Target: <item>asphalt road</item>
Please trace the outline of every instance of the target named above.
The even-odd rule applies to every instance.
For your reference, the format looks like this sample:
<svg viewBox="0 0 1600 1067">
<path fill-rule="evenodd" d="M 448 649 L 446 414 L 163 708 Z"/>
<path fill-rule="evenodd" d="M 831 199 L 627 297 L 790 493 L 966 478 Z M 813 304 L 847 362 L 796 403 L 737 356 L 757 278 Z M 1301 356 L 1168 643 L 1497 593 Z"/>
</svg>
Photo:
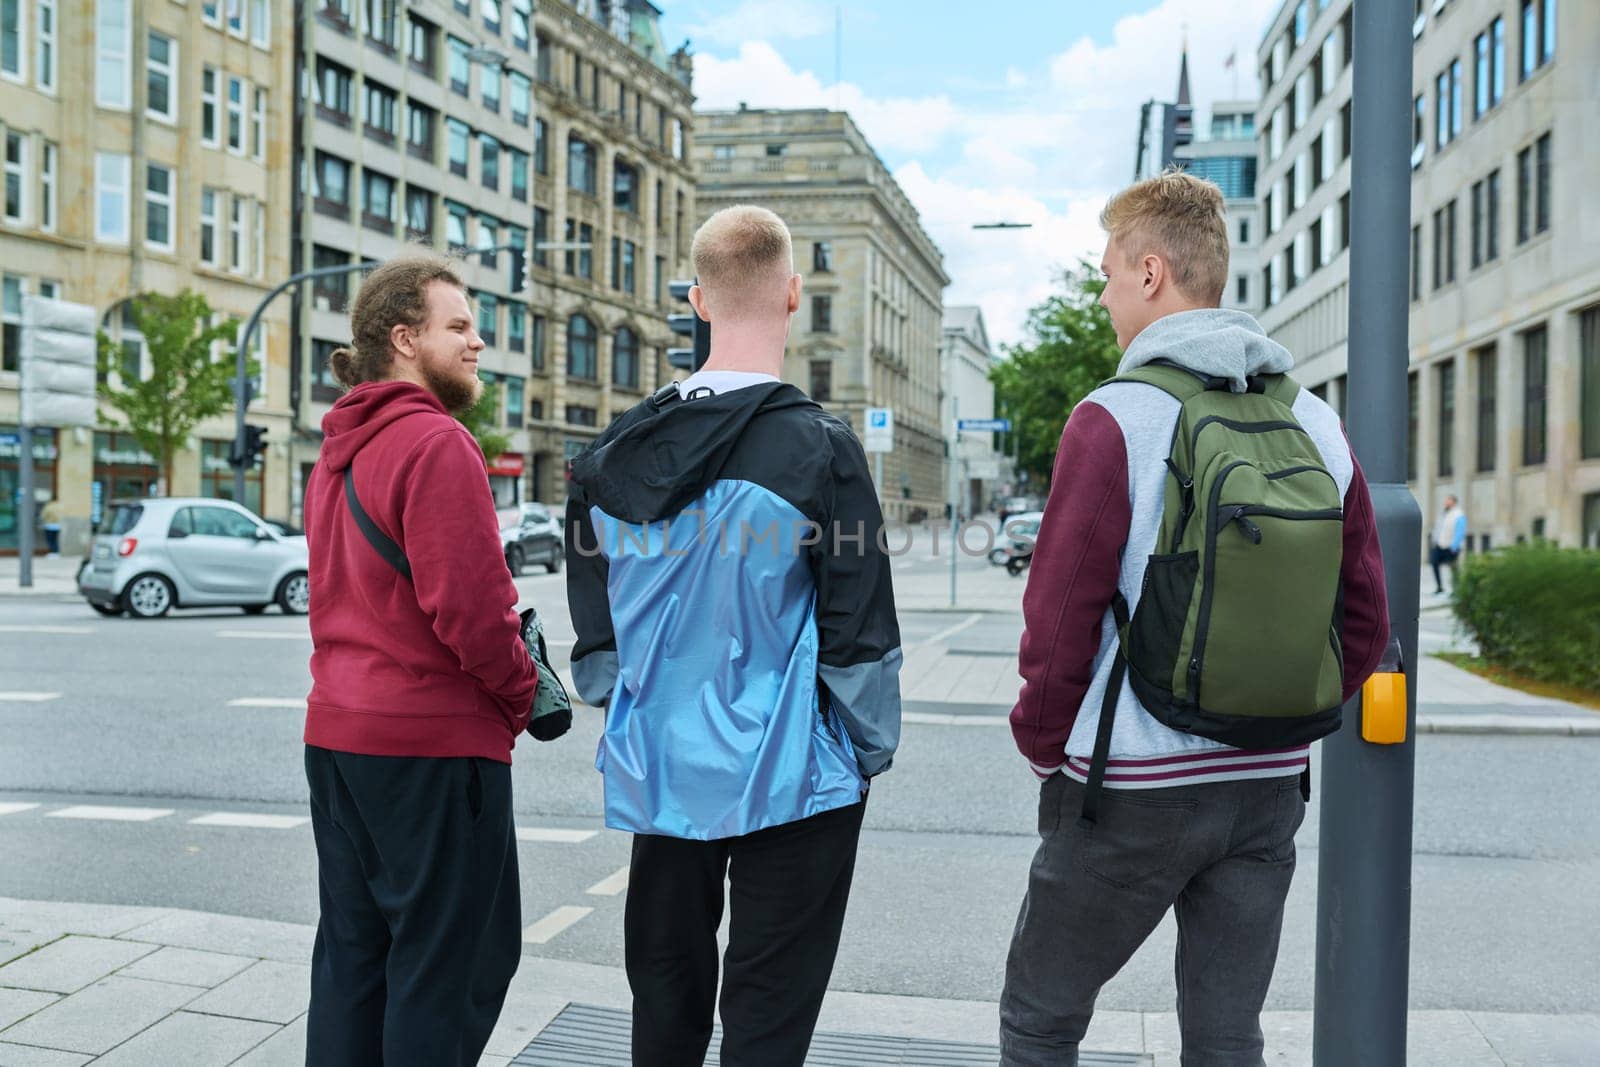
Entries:
<svg viewBox="0 0 1600 1067">
<path fill-rule="evenodd" d="M 304 620 L 220 610 L 148 622 L 102 619 L 78 604 L 0 599 L 0 803 L 39 805 L 0 816 L 0 895 L 184 907 L 299 922 L 316 921 L 315 864 L 309 829 L 198 825 L 189 820 L 216 813 L 305 816 L 300 739 L 309 647 Z M 1600 935 L 1593 920 L 1594 887 L 1600 884 L 1600 740 L 1427 736 L 1419 743 L 1411 1007 L 1569 1013 L 1600 1010 Z M 1003 725 L 908 725 L 896 767 L 874 786 L 835 987 L 956 998 L 995 999 L 1031 852 L 1036 783 L 1013 751 Z M 563 907 L 592 909 L 527 953 L 616 966 L 622 960 L 620 871 L 627 865 L 628 839 L 600 826 L 600 778 L 592 769 L 599 713 L 582 708 L 573 732 L 554 744 L 518 743 L 514 771 L 516 820 L 532 839 L 520 845 L 525 926 Z M 1317 814 L 1314 806 L 1300 835 L 1301 868 L 1293 891 L 1270 1008 L 1311 1007 Z M 1109 1009 L 1170 1010 L 1173 929 L 1164 926 L 1100 999 Z M 518 585 L 545 612 L 561 658 L 570 639 L 559 576 L 529 576 Z M 65 818 L 52 813 L 81 803 L 173 812 L 145 822 Z M 902 625 L 905 642 L 925 641 L 950 625 L 950 615 L 906 612 Z M 940 563 L 905 560 L 896 583 L 948 583 Z M 13 700 L 17 693 L 60 693 L 47 700 Z M 235 705 L 239 701 L 283 701 L 285 706 Z"/>
</svg>

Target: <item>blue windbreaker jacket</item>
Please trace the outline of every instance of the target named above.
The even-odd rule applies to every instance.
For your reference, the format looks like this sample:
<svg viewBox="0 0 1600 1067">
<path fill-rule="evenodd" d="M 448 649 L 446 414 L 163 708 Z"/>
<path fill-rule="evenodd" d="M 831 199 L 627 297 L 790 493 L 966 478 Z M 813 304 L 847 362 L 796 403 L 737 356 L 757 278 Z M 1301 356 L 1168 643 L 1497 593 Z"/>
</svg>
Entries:
<svg viewBox="0 0 1600 1067">
<path fill-rule="evenodd" d="M 735 836 L 857 803 L 869 778 L 888 768 L 898 742 L 900 643 L 880 510 L 861 446 L 848 427 L 792 387 L 775 381 L 687 401 L 670 385 L 617 420 L 573 465 L 567 516 L 568 593 L 577 636 L 571 667 L 580 697 L 608 710 L 595 766 L 604 774 L 607 826 L 628 831 L 703 840 Z"/>
</svg>

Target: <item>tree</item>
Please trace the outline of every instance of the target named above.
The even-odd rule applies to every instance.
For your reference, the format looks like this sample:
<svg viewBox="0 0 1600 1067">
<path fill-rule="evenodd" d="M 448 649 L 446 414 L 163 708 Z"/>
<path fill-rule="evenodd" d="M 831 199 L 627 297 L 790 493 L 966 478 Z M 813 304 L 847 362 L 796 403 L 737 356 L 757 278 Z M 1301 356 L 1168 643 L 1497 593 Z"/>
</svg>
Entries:
<svg viewBox="0 0 1600 1067">
<path fill-rule="evenodd" d="M 1031 309 L 1027 321 L 1028 341 L 1005 347 L 1005 356 L 991 371 L 998 412 L 1012 421 L 1019 470 L 1048 485 L 1063 425 L 1074 406 L 1104 380 L 1114 375 L 1121 356 L 1109 316 L 1097 302 L 1105 284 L 1097 268 L 1082 260 L 1076 268 L 1062 272 L 1062 290 Z"/>
<path fill-rule="evenodd" d="M 123 308 L 124 321 L 143 336 L 149 364 L 149 376 L 141 377 L 139 368 L 124 361 L 128 350 L 101 330 L 98 335 L 99 400 L 118 413 L 143 450 L 156 457 L 166 485 L 170 491 L 174 455 L 191 437 L 198 424 L 233 407 L 236 369 L 233 344 L 239 320 L 231 318 L 213 324 L 213 311 L 204 296 L 187 289 L 175 295 L 150 292 L 134 296 Z M 258 372 L 253 360 L 248 370 L 252 377 Z M 221 359 L 215 350 L 219 342 L 223 345 Z M 111 384 L 114 372 L 119 384 Z M 109 424 L 116 421 L 101 414 Z"/>
<path fill-rule="evenodd" d="M 511 443 L 511 437 L 498 431 L 499 397 L 499 386 L 493 383 L 486 383 L 479 401 L 471 408 L 457 414 L 457 418 L 472 434 L 484 455 L 486 463 L 492 462 L 508 449 Z"/>
</svg>

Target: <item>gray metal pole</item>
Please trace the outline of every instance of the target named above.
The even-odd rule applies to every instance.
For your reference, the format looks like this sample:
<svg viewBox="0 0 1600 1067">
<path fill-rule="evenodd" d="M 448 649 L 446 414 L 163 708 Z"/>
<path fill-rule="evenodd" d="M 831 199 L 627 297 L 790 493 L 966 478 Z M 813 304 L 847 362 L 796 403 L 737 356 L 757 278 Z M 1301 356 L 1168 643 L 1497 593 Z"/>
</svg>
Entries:
<svg viewBox="0 0 1600 1067">
<path fill-rule="evenodd" d="M 1402 645 L 1407 677 L 1407 741 L 1396 745 L 1369 744 L 1360 737 L 1360 698 L 1347 705 L 1344 727 L 1322 744 L 1313 1060 L 1317 1067 L 1386 1067 L 1405 1064 L 1408 1000 L 1415 711 L 1421 528 L 1421 512 L 1406 483 L 1410 173 L 1409 161 L 1412 52 L 1409 6 L 1397 3 L 1357 3 L 1354 9 L 1354 76 L 1348 353 L 1350 402 L 1347 406 L 1350 437 L 1369 480 L 1385 565 L 1391 629 Z"/>
<path fill-rule="evenodd" d="M 34 526 L 35 522 L 35 470 L 32 449 L 32 428 L 24 422 L 19 427 L 20 450 L 19 457 L 19 486 L 16 506 L 19 560 L 19 588 L 30 588 L 33 583 Z"/>
<path fill-rule="evenodd" d="M 950 607 L 954 608 L 957 603 L 957 567 L 960 550 L 959 475 L 961 436 L 959 417 L 959 397 L 952 395 L 951 417 L 952 421 L 950 457 L 949 500 L 951 523 Z"/>
</svg>

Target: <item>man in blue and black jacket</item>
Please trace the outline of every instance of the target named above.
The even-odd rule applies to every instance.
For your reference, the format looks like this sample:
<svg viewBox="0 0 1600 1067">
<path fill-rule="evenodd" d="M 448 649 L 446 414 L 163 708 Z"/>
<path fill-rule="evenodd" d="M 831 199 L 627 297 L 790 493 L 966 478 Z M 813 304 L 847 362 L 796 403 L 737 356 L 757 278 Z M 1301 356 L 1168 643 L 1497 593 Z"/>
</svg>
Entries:
<svg viewBox="0 0 1600 1067">
<path fill-rule="evenodd" d="M 634 998 L 633 1061 L 655 1065 L 702 1064 L 711 1034 L 718 981 L 717 936 L 728 879 L 732 914 L 721 1001 L 724 1064 L 800 1067 L 804 1059 L 838 947 L 869 780 L 889 767 L 899 738 L 901 649 L 879 504 L 860 444 L 848 426 L 779 378 L 788 330 L 802 293 L 788 229 L 770 210 L 736 206 L 713 215 L 694 236 L 692 305 L 715 329 L 706 367 L 631 409 L 573 462 L 567 544 L 569 601 L 577 636 L 571 669 L 581 698 L 608 710 L 596 763 L 605 780 L 606 825 L 635 833 L 625 922 L 626 968 Z"/>
</svg>

